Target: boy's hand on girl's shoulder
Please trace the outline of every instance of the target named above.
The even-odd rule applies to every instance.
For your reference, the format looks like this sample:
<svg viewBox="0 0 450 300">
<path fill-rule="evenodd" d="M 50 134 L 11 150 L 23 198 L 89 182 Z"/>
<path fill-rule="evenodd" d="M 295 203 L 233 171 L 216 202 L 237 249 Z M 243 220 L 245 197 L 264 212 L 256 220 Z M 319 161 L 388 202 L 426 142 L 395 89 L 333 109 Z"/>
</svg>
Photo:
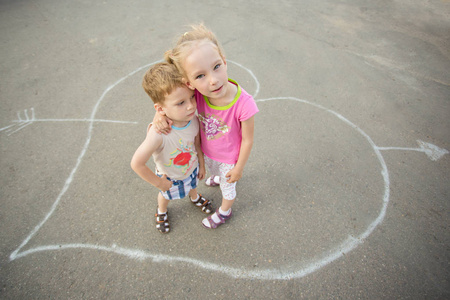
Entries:
<svg viewBox="0 0 450 300">
<path fill-rule="evenodd" d="M 168 179 L 167 178 L 167 177 L 164 173 L 160 179 L 160 184 L 158 184 L 157 188 L 164 192 L 168 191 L 172 186 L 172 182 Z"/>
</svg>

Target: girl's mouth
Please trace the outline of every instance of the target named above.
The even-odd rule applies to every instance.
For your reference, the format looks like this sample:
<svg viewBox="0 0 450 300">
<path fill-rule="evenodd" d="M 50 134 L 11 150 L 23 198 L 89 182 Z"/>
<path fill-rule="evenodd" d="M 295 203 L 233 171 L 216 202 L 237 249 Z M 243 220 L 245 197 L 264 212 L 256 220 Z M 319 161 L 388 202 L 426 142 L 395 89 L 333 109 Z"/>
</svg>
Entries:
<svg viewBox="0 0 450 300">
<path fill-rule="evenodd" d="M 220 90 L 224 87 L 222 85 L 221 87 L 215 90 L 213 90 L 213 93 L 218 93 L 216 92 L 222 91 Z"/>
</svg>

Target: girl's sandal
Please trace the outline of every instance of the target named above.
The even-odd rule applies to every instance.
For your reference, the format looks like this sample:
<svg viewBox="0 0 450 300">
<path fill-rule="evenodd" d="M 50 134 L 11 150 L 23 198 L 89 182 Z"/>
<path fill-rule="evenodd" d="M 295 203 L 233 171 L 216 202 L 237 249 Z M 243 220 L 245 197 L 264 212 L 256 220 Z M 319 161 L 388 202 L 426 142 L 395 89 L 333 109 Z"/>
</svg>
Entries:
<svg viewBox="0 0 450 300">
<path fill-rule="evenodd" d="M 158 214 L 158 208 L 155 215 L 156 219 L 156 228 L 162 233 L 167 233 L 170 231 L 170 227 L 168 215 L 168 211 L 164 214 Z"/>
<path fill-rule="evenodd" d="M 220 184 L 220 177 L 218 176 L 212 176 L 210 177 L 205 180 L 205 184 L 208 186 L 215 187 L 215 186 L 219 186 Z"/>
<path fill-rule="evenodd" d="M 215 229 L 216 228 L 222 224 L 226 223 L 224 222 L 231 218 L 232 214 L 232 210 L 228 216 L 221 215 L 219 212 L 219 209 L 217 209 L 216 212 L 217 215 L 220 220 L 217 224 L 212 218 L 212 215 L 208 216 L 207 218 L 203 219 L 202 224 L 205 228 L 211 229 Z M 204 225 L 207 221 L 209 224 L 209 226 Z"/>
<path fill-rule="evenodd" d="M 200 207 L 203 212 L 208 214 L 212 212 L 212 208 L 211 201 L 210 201 L 206 199 L 200 194 L 197 195 L 199 195 L 199 199 L 196 201 L 191 201 L 196 207 Z"/>
</svg>

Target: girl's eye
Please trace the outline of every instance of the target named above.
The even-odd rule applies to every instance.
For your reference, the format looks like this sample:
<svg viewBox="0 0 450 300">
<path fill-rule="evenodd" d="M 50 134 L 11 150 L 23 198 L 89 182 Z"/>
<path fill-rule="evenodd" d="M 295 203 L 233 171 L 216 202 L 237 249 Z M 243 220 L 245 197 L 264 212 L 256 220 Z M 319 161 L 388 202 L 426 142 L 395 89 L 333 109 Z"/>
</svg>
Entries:
<svg viewBox="0 0 450 300">
<path fill-rule="evenodd" d="M 181 102 L 176 105 L 178 105 L 180 106 L 184 104 L 184 101 Z"/>
<path fill-rule="evenodd" d="M 190 99 L 191 99 L 195 98 L 195 94 L 193 94 Z"/>
<path fill-rule="evenodd" d="M 199 74 L 196 78 L 196 79 L 200 79 L 204 77 L 204 76 L 202 73 L 200 76 Z"/>
<path fill-rule="evenodd" d="M 220 64 L 216 64 L 218 65 L 215 65 L 214 70 L 217 70 L 220 66 Z"/>
</svg>

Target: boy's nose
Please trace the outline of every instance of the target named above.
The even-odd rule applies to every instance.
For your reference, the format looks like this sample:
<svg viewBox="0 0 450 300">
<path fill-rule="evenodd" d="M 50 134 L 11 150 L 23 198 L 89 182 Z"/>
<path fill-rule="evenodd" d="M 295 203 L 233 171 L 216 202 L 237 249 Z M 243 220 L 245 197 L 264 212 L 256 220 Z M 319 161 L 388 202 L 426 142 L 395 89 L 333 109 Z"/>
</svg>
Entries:
<svg viewBox="0 0 450 300">
<path fill-rule="evenodd" d="M 188 106 L 188 110 L 195 110 L 196 108 L 196 99 L 192 100 L 191 100 Z"/>
</svg>

